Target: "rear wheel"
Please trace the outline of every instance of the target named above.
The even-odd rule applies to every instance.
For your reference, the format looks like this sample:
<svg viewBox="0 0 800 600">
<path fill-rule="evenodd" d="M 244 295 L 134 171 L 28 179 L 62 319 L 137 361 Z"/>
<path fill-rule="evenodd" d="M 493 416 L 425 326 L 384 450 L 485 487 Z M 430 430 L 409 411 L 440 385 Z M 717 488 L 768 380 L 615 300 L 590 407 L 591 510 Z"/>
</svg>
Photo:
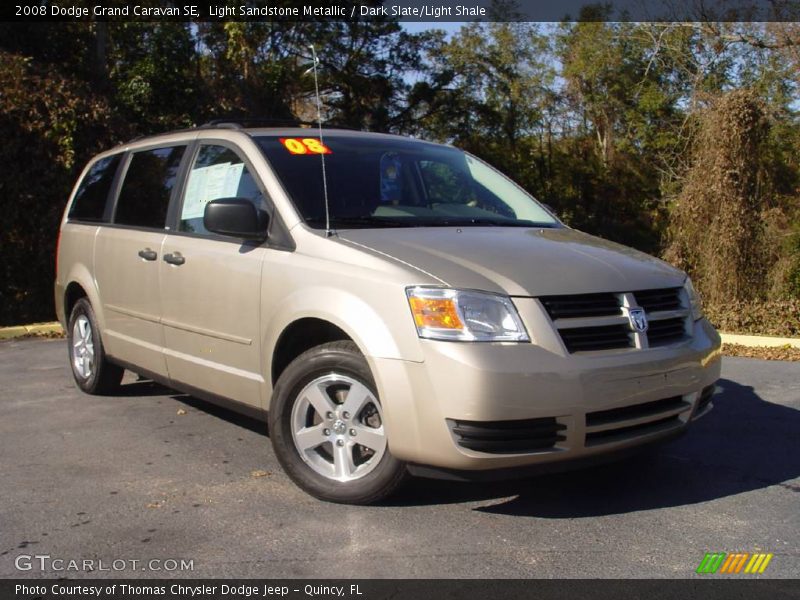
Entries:
<svg viewBox="0 0 800 600">
<path fill-rule="evenodd" d="M 109 362 L 105 354 L 98 325 L 91 305 L 86 298 L 81 298 L 75 303 L 70 316 L 67 330 L 68 348 L 71 367 L 75 382 L 80 389 L 89 394 L 110 394 L 118 388 L 124 373 L 124 369 Z"/>
<path fill-rule="evenodd" d="M 406 477 L 405 464 L 392 456 L 389 450 L 383 420 L 383 412 L 367 362 L 353 342 L 326 343 L 302 354 L 287 367 L 277 382 L 270 411 L 270 434 L 275 452 L 285 471 L 299 487 L 318 498 L 341 503 L 366 504 L 378 501 L 394 492 Z"/>
</svg>

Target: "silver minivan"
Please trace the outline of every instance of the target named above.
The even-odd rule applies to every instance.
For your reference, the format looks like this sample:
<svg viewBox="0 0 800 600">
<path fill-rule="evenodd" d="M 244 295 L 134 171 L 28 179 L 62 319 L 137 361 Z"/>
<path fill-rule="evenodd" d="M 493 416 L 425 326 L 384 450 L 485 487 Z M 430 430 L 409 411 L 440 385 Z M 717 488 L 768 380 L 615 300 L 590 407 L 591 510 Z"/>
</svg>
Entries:
<svg viewBox="0 0 800 600">
<path fill-rule="evenodd" d="M 96 156 L 79 176 L 61 224 L 55 294 L 58 315 L 68 334 L 70 362 L 77 386 L 91 394 L 113 394 L 126 369 L 185 392 L 267 418 L 273 448 L 286 473 L 304 490 L 325 501 L 371 503 L 392 493 L 410 473 L 465 479 L 516 475 L 608 459 L 682 433 L 692 421 L 708 413 L 720 369 L 720 337 L 702 314 L 700 301 L 685 273 L 641 252 L 571 229 L 512 181 L 476 157 L 450 147 L 397 136 L 331 129 L 245 128 L 231 122 L 137 140 Z"/>
</svg>

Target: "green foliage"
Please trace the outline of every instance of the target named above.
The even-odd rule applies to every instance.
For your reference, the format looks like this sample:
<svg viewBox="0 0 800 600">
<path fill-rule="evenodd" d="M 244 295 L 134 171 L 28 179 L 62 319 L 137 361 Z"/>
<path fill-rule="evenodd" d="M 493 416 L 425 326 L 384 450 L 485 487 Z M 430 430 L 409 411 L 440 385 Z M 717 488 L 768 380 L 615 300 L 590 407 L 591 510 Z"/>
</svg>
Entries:
<svg viewBox="0 0 800 600">
<path fill-rule="evenodd" d="M 798 107 L 800 28 L 794 23 L 604 23 L 608 6 L 586 7 L 579 21 L 545 25 L 501 20 L 514 11 L 514 2 L 497 0 L 491 7 L 497 22 L 468 24 L 449 38 L 439 30 L 410 35 L 396 21 L 320 22 L 227 22 L 181 23 L 91 22 L 0 24 L 0 134 L 7 141 L 0 154 L 8 168 L 0 176 L 2 201 L 2 324 L 52 318 L 53 247 L 61 212 L 80 168 L 91 155 L 129 137 L 194 125 L 216 118 L 317 119 L 309 44 L 317 48 L 325 119 L 331 124 L 414 135 L 456 144 L 502 170 L 557 211 L 569 225 L 666 257 L 692 272 L 714 315 L 723 315 L 727 300 L 800 299 L 800 123 Z"/>
<path fill-rule="evenodd" d="M 184 23 L 145 23 L 125 22 L 111 26 L 109 55 L 110 61 L 109 77 L 113 102 L 125 120 L 136 124 L 141 133 L 157 132 L 191 125 L 196 114 L 200 111 L 205 99 L 201 92 L 202 86 L 198 70 L 199 64 L 189 26 Z"/>
<path fill-rule="evenodd" d="M 0 180 L 0 255 L 4 256 L 0 270 L 0 303 L 5 309 L 0 316 L 0 325 L 49 319 L 53 315 L 52 288 L 56 233 L 68 192 L 73 184 L 75 173 L 90 156 L 112 143 L 117 127 L 107 103 L 91 94 L 87 86 L 51 70 L 38 68 L 32 60 L 0 51 L 0 135 L 4 141 L 0 148 L 0 164 L 7 165 Z"/>
</svg>

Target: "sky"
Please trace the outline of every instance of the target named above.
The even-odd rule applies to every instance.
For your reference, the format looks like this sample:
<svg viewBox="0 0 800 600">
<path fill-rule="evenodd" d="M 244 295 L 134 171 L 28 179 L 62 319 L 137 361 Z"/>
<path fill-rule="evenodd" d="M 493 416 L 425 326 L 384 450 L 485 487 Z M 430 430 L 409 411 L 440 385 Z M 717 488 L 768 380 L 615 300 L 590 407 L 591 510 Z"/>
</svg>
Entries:
<svg viewBox="0 0 800 600">
<path fill-rule="evenodd" d="M 440 29 L 446 31 L 448 35 L 448 37 L 459 30 L 462 26 L 468 24 L 465 22 L 420 22 L 408 21 L 406 22 L 400 22 L 403 28 L 410 33 L 418 33 L 430 29 Z"/>
</svg>

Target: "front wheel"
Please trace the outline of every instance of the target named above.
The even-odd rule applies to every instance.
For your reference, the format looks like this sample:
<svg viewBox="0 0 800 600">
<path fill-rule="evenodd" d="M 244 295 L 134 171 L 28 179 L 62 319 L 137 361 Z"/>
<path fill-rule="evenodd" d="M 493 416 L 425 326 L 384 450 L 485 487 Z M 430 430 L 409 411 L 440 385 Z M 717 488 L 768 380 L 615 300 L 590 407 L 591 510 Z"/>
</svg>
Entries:
<svg viewBox="0 0 800 600">
<path fill-rule="evenodd" d="M 353 504 L 369 504 L 385 498 L 397 489 L 406 477 L 406 465 L 392 456 L 388 447 L 383 412 L 367 362 L 353 342 L 332 342 L 314 348 L 302 354 L 289 365 L 277 381 L 270 411 L 270 434 L 275 452 L 285 471 L 298 486 L 315 497 L 329 501 Z"/>
</svg>

